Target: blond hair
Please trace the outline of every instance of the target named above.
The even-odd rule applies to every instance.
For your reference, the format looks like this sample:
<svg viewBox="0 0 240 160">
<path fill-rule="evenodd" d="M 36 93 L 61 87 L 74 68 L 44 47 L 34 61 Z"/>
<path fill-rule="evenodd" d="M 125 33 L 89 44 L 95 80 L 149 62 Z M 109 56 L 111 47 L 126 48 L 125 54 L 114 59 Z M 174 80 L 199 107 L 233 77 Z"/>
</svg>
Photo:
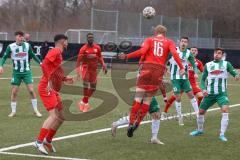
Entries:
<svg viewBox="0 0 240 160">
<path fill-rule="evenodd" d="M 165 26 L 161 25 L 157 25 L 154 30 L 155 32 L 155 34 L 159 35 L 157 34 L 161 34 L 165 35 L 167 31 L 167 28 Z"/>
</svg>

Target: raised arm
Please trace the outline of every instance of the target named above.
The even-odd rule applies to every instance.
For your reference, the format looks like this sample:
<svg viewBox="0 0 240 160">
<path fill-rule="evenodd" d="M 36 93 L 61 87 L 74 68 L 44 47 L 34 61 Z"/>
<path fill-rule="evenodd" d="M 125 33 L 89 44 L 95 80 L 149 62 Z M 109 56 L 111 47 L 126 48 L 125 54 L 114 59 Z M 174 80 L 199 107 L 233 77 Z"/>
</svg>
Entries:
<svg viewBox="0 0 240 160">
<path fill-rule="evenodd" d="M 128 54 L 127 55 L 126 59 L 138 58 L 141 57 L 142 53 L 140 48 L 139 50 L 137 50 Z"/>
</svg>

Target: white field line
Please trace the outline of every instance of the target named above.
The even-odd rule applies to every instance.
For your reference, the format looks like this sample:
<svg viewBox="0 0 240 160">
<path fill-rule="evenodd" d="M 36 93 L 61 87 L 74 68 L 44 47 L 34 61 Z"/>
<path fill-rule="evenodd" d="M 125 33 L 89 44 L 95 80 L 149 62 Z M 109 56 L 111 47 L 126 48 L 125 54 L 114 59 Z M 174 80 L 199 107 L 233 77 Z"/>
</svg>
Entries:
<svg viewBox="0 0 240 160">
<path fill-rule="evenodd" d="M 111 128 L 106 128 L 102 129 L 86 132 L 74 134 L 66 136 L 58 137 L 59 138 L 54 138 L 53 141 L 58 141 L 66 139 L 77 138 L 75 137 L 80 137 L 84 136 L 89 135 L 100 133 L 106 132 L 111 130 Z M 17 149 L 26 147 L 31 146 L 32 146 L 34 142 L 30 142 L 30 143 L 21 144 L 13 146 L 2 148 L 0 149 L 0 153 L 6 151 L 14 150 Z M 178 116 L 171 116 L 169 117 L 168 117 L 164 119 L 163 120 L 163 121 L 168 120 L 170 120 L 175 118 Z M 218 106 L 217 108 L 213 108 L 208 110 L 208 112 L 219 110 L 221 109 Z M 195 112 L 189 112 L 191 113 L 187 113 L 183 114 L 183 116 L 187 116 L 195 114 Z M 230 105 L 230 109 L 231 108 L 235 107 L 240 106 L 240 104 L 233 104 L 235 105 Z M 149 121 L 144 121 L 140 124 L 144 124 L 151 123 L 151 120 L 147 120 Z M 118 127 L 120 128 L 125 128 L 129 126 L 127 125 L 123 125 L 123 126 Z"/>
<path fill-rule="evenodd" d="M 21 156 L 28 157 L 42 158 L 51 159 L 66 160 L 88 160 L 86 159 L 74 158 L 66 157 L 52 156 L 40 155 L 30 154 L 20 153 L 6 152 L 0 152 L 0 154 L 9 155 Z"/>
</svg>

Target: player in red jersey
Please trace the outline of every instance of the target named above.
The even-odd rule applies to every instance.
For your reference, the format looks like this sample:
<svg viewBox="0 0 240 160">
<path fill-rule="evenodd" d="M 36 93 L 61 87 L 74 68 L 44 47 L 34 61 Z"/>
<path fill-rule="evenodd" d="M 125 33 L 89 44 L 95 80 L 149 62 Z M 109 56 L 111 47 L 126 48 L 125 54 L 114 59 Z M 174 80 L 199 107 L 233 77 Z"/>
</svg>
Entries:
<svg viewBox="0 0 240 160">
<path fill-rule="evenodd" d="M 97 79 L 97 73 L 98 63 L 99 61 L 102 66 L 103 70 L 106 75 L 107 71 L 107 68 L 105 64 L 101 53 L 101 49 L 99 45 L 95 43 L 93 43 L 94 41 L 94 37 L 93 33 L 88 33 L 87 36 L 87 43 L 83 46 L 82 47 L 79 52 L 76 66 L 77 74 L 82 77 L 84 89 L 83 92 L 84 96 L 82 100 L 79 104 L 79 107 L 82 112 L 87 112 L 90 107 L 88 103 L 89 99 L 92 95 L 96 89 Z"/>
<path fill-rule="evenodd" d="M 189 62 L 188 66 L 189 78 L 190 84 L 193 90 L 194 95 L 197 96 L 198 100 L 198 106 L 200 106 L 200 104 L 203 98 L 203 94 L 202 91 L 199 86 L 194 76 L 194 71 L 192 66 Z M 191 51 L 193 54 L 195 58 L 195 61 L 196 65 L 200 72 L 203 72 L 204 67 L 201 61 L 196 58 L 196 57 L 198 54 L 198 48 L 196 47 L 191 47 Z M 170 98 L 168 100 L 165 106 L 164 111 L 162 114 L 162 118 L 166 118 L 166 114 L 174 101 L 175 101 L 176 98 L 175 97 L 173 93 Z M 182 92 L 181 95 L 183 92 L 182 90 Z"/>
<path fill-rule="evenodd" d="M 45 107 L 49 114 L 48 118 L 44 122 L 39 134 L 37 140 L 34 145 L 41 153 L 46 155 L 50 152 L 56 152 L 56 151 L 51 142 L 58 129 L 64 121 L 62 110 L 62 105 L 60 96 L 58 92 L 59 92 L 61 88 L 62 82 L 65 82 L 70 84 L 73 83 L 73 78 L 69 77 L 64 77 L 64 72 L 61 66 L 62 60 L 62 53 L 65 47 L 66 48 L 68 44 L 67 39 L 68 39 L 64 34 L 59 34 L 54 37 L 55 47 L 49 51 L 42 64 L 42 69 L 43 75 L 40 81 L 38 88 L 39 95 Z M 48 151 L 43 147 L 45 146 L 48 150 Z"/>
<path fill-rule="evenodd" d="M 155 36 L 146 39 L 142 45 L 139 53 L 134 56 L 140 54 L 141 58 L 138 77 L 137 82 L 136 90 L 135 99 L 132 106 L 130 114 L 130 121 L 127 133 L 128 137 L 132 137 L 134 132 L 137 128 L 142 120 L 149 110 L 149 106 L 153 96 L 154 96 L 159 88 L 159 84 L 162 83 L 163 76 L 165 72 L 166 68 L 166 62 L 170 51 L 179 66 L 181 70 L 181 75 L 186 74 L 182 64 L 181 60 L 176 51 L 176 47 L 173 41 L 165 37 L 167 29 L 163 25 L 158 25 L 155 29 Z M 130 58 L 131 53 L 128 57 L 124 55 L 119 56 L 121 59 Z"/>
<path fill-rule="evenodd" d="M 144 61 L 144 55 L 141 54 L 141 50 L 137 50 L 135 51 L 130 53 L 126 55 L 125 54 L 121 54 L 118 56 L 122 59 L 129 60 L 127 59 L 136 58 L 140 58 L 139 63 L 140 66 Z M 162 94 L 164 102 L 167 103 L 168 98 L 167 100 L 167 98 L 166 87 L 164 83 L 165 82 L 163 82 L 159 84 L 159 88 Z M 167 72 L 167 67 L 166 70 L 165 69 L 164 74 L 168 73 Z"/>
</svg>

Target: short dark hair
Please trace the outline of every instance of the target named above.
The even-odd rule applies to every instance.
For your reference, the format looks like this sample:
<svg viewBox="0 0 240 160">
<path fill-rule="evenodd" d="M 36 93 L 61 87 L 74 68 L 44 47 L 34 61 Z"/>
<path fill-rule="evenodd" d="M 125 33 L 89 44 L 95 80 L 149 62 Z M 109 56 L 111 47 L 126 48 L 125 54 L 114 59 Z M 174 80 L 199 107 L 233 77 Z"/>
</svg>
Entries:
<svg viewBox="0 0 240 160">
<path fill-rule="evenodd" d="M 189 41 L 189 38 L 185 36 L 183 36 L 180 38 L 180 42 L 182 39 L 185 39 Z"/>
<path fill-rule="evenodd" d="M 16 31 L 14 34 L 15 36 L 20 35 L 20 36 L 24 36 L 24 32 L 20 31 Z"/>
<path fill-rule="evenodd" d="M 223 52 L 221 53 L 223 54 L 224 53 L 224 49 L 220 47 L 216 47 L 214 50 L 214 52 L 219 51 Z"/>
<path fill-rule="evenodd" d="M 62 34 L 58 34 L 54 36 L 54 42 L 56 42 L 62 39 L 67 40 L 68 38 L 66 35 Z"/>
<path fill-rule="evenodd" d="M 196 46 L 192 46 L 191 48 L 195 48 L 198 49 Z"/>
<path fill-rule="evenodd" d="M 88 33 L 87 33 L 86 37 L 88 37 L 90 35 L 94 35 L 94 34 L 90 32 Z"/>
</svg>

